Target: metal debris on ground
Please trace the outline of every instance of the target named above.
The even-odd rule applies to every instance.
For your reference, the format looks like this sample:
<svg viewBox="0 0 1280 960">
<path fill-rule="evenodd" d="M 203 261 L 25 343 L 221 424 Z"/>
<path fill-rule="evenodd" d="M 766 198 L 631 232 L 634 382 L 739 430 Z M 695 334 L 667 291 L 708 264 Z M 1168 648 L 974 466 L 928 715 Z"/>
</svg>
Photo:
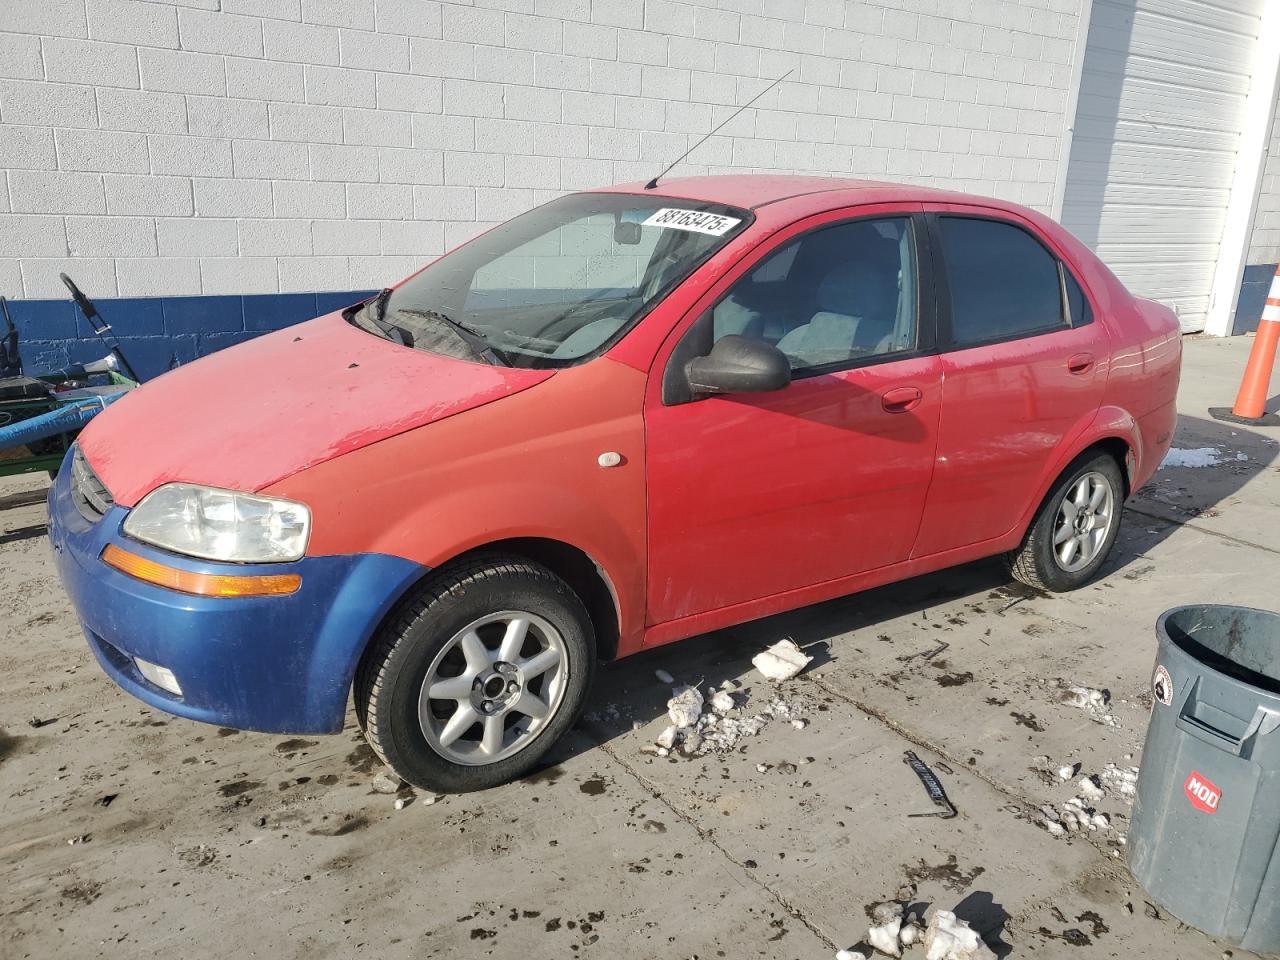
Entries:
<svg viewBox="0 0 1280 960">
<path fill-rule="evenodd" d="M 925 762 L 920 759 L 913 751 L 909 750 L 904 753 L 903 762 L 908 764 L 923 784 L 930 799 L 934 804 L 943 809 L 933 812 L 908 814 L 909 817 L 937 817 L 949 820 L 957 815 L 957 810 L 950 801 L 939 779 Z"/>
<path fill-rule="evenodd" d="M 779 682 L 791 679 L 797 675 L 814 659 L 799 649 L 792 639 L 788 638 L 780 641 L 753 657 L 752 662 L 757 671 L 768 680 Z"/>
</svg>

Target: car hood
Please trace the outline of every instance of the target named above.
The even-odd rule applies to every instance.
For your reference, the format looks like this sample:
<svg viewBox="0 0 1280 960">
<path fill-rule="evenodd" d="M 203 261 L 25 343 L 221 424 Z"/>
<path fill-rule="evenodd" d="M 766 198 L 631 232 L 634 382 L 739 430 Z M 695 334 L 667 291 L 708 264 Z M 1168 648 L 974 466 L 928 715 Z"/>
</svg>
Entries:
<svg viewBox="0 0 1280 960">
<path fill-rule="evenodd" d="M 515 394 L 547 379 L 554 372 L 500 367 L 464 361 L 401 346 L 349 325 L 339 314 L 332 314 L 225 349 L 164 375 L 131 392 L 94 419 L 79 436 L 84 455 L 120 505 L 130 507 L 158 485 L 176 480 L 247 491 L 259 490 L 308 467 L 406 431 Z"/>
</svg>

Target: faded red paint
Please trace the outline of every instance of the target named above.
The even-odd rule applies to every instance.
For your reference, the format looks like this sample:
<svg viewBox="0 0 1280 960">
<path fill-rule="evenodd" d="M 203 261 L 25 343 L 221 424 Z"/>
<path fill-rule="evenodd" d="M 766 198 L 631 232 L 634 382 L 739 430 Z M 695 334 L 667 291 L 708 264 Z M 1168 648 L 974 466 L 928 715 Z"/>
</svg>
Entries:
<svg viewBox="0 0 1280 960">
<path fill-rule="evenodd" d="M 329 317 L 224 351 L 148 385 L 101 416 L 83 435 L 86 455 L 120 502 L 128 506 L 158 484 L 178 479 L 299 498 L 314 511 L 310 554 L 382 551 L 436 567 L 471 549 L 517 537 L 556 540 L 585 552 L 606 576 L 618 607 L 622 653 L 1014 549 L 1054 479 L 1078 453 L 1102 439 L 1123 441 L 1132 490 L 1149 480 L 1171 441 L 1181 348 L 1176 320 L 1164 306 L 1133 298 L 1090 251 L 1047 218 L 1015 205 L 918 187 L 816 178 L 742 176 L 667 180 L 655 194 L 753 207 L 754 221 L 660 303 L 601 358 L 554 372 L 514 370 L 438 357 L 394 345 Z M 798 381 L 777 393 L 714 397 L 681 406 L 662 406 L 660 379 L 678 338 L 725 288 L 789 236 L 816 224 L 869 212 L 973 211 L 1017 222 L 1037 235 L 1071 267 L 1092 304 L 1095 324 L 1019 340 L 887 362 Z M 905 385 L 922 393 L 909 414 L 888 413 L 879 397 Z M 1094 358 L 1086 376 L 1065 373 L 1082 353 Z M 621 465 L 602 469 L 599 455 L 621 453 Z M 611 189 L 645 194 L 640 183 Z"/>
<path fill-rule="evenodd" d="M 460 361 L 393 344 L 352 326 L 335 313 L 217 352 L 141 386 L 92 421 L 79 440 L 86 456 L 123 506 L 130 506 L 165 481 L 190 481 L 232 489 L 257 490 L 294 473 L 384 439 L 516 393 L 550 377 L 551 371 L 517 370 Z"/>
</svg>

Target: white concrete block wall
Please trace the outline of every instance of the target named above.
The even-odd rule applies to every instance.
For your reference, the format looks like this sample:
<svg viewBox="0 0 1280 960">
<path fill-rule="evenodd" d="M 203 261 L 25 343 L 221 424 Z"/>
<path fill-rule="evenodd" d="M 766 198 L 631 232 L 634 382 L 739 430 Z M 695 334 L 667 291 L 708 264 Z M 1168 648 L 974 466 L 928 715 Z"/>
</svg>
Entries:
<svg viewBox="0 0 1280 960">
<path fill-rule="evenodd" d="M 1273 123 L 1254 221 L 1246 264 L 1269 264 L 1280 263 L 1280 103 L 1277 103 L 1277 115 Z"/>
<path fill-rule="evenodd" d="M 920 0 L 474 0 L 2 0 L 0 15 L 0 292 L 16 297 L 63 296 L 57 273 L 68 269 L 98 296 L 132 296 L 341 290 L 382 286 L 491 224 L 569 190 L 650 177 L 769 81 L 791 68 L 794 75 L 698 150 L 678 172 L 773 171 L 853 175 L 947 186 L 1049 209 L 1057 169 L 1080 0 L 975 0 L 946 5 Z"/>
</svg>

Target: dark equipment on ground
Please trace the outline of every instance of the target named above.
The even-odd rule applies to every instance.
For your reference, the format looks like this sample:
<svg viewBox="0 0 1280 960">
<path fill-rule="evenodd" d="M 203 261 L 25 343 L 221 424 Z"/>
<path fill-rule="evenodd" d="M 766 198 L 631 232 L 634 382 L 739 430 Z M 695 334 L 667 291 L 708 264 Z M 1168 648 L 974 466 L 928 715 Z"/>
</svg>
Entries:
<svg viewBox="0 0 1280 960">
<path fill-rule="evenodd" d="M 958 812 L 947 796 L 941 782 L 928 765 L 913 751 L 908 750 L 904 753 L 903 762 L 907 764 L 922 782 L 931 801 L 942 809 L 935 812 L 908 814 L 909 817 L 937 817 L 943 819 L 950 819 L 956 817 Z"/>
<path fill-rule="evenodd" d="M 138 383 L 138 377 L 94 304 L 65 273 L 59 275 L 93 332 L 109 347 L 107 355 L 98 360 L 32 376 L 24 375 L 18 333 L 5 298 L 0 296 L 0 318 L 5 323 L 0 343 L 0 476 L 42 471 L 55 474 L 79 431 L 91 418 Z"/>
</svg>

